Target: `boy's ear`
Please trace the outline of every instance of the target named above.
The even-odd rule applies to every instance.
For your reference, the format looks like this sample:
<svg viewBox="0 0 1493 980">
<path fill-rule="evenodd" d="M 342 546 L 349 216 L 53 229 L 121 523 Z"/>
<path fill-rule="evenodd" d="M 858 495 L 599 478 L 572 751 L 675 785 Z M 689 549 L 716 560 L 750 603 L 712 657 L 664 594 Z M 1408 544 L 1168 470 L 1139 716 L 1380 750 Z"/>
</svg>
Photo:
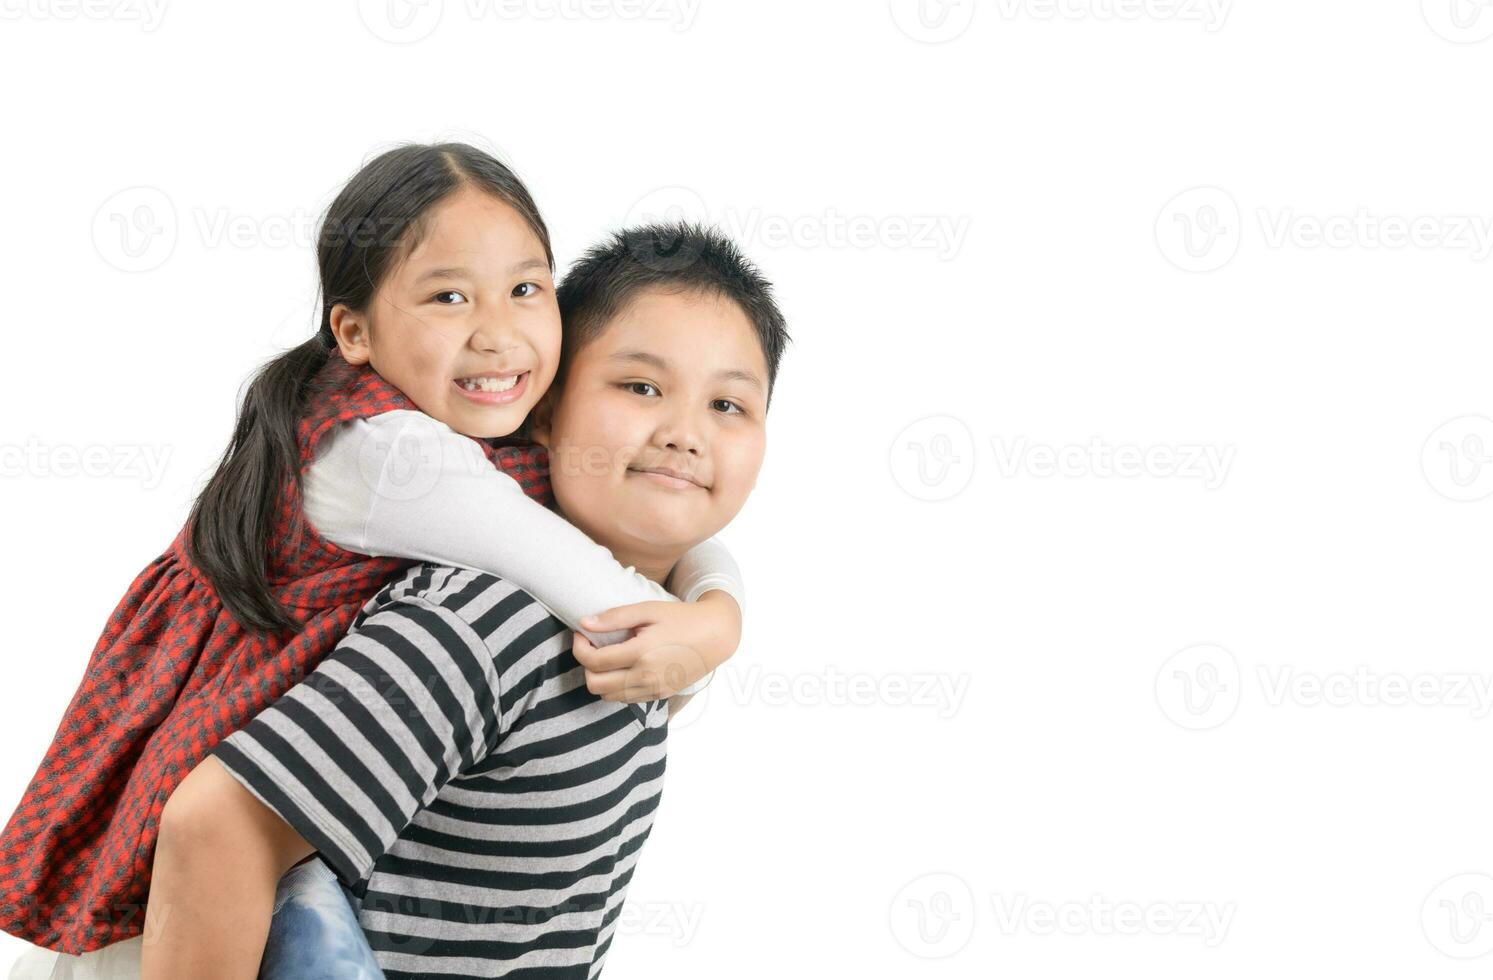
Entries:
<svg viewBox="0 0 1493 980">
<path fill-rule="evenodd" d="M 552 384 L 530 412 L 528 434 L 530 440 L 544 446 L 548 449 L 551 447 L 551 431 L 556 387 Z"/>
<path fill-rule="evenodd" d="M 344 304 L 335 304 L 331 311 L 329 318 L 329 326 L 343 357 L 349 364 L 356 365 L 368 363 L 370 359 L 369 331 L 366 319 L 361 315 Z"/>
</svg>

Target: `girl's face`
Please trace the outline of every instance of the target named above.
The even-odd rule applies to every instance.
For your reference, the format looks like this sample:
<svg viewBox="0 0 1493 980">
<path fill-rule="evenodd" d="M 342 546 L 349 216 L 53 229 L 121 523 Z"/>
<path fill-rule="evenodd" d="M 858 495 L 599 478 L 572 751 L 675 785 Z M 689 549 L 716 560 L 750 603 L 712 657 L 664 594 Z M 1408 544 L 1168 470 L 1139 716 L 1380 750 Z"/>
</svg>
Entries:
<svg viewBox="0 0 1493 980">
<path fill-rule="evenodd" d="M 490 438 L 513 434 L 554 379 L 561 345 L 561 325 L 552 276 L 542 243 L 516 209 L 482 190 L 464 186 L 434 206 L 424 217 L 424 234 L 418 244 L 387 275 L 364 312 L 335 305 L 330 323 L 345 359 L 354 364 L 370 363 L 380 375 L 407 395 L 422 412 L 471 437 Z"/>
</svg>

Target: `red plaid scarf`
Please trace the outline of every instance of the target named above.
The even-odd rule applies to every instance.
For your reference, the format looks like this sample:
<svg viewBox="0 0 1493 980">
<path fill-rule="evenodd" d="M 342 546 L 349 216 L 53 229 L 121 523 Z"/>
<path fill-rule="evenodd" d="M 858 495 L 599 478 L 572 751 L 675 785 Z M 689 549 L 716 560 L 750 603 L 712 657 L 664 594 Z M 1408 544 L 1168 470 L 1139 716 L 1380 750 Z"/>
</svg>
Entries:
<svg viewBox="0 0 1493 980">
<path fill-rule="evenodd" d="M 275 596 L 301 626 L 277 635 L 245 633 L 224 607 L 211 585 L 185 554 L 186 526 L 166 552 L 141 571 L 108 621 L 78 689 L 35 776 L 0 836 L 0 929 L 38 945 L 76 955 L 141 934 L 160 815 L 173 789 L 220 742 L 295 685 L 336 646 L 363 605 L 412 560 L 369 557 L 345 551 L 322 538 L 301 516 L 301 502 L 294 481 L 287 479 L 278 510 L 268 577 Z M 368 366 L 350 366 L 334 347 L 320 377 L 332 387 L 313 399 L 297 428 L 302 472 L 315 457 L 317 442 L 340 423 L 416 406 Z M 489 460 L 520 482 L 528 496 L 552 507 L 544 447 L 511 437 L 498 447 L 478 440 Z"/>
</svg>

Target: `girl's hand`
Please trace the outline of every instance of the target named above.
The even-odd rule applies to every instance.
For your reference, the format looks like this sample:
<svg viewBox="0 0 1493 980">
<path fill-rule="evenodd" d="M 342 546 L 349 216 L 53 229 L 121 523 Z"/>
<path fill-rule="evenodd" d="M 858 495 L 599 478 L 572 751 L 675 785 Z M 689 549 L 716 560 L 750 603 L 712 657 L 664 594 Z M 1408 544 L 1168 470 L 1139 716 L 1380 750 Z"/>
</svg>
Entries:
<svg viewBox="0 0 1493 980">
<path fill-rule="evenodd" d="M 620 629 L 634 629 L 632 637 L 620 643 L 596 648 L 583 633 L 574 632 L 572 651 L 584 669 L 588 689 L 606 701 L 635 703 L 669 698 L 724 663 L 739 646 L 742 624 L 740 606 L 723 590 L 711 590 L 693 602 L 650 601 L 617 607 L 581 621 L 583 627 L 596 632 Z"/>
</svg>

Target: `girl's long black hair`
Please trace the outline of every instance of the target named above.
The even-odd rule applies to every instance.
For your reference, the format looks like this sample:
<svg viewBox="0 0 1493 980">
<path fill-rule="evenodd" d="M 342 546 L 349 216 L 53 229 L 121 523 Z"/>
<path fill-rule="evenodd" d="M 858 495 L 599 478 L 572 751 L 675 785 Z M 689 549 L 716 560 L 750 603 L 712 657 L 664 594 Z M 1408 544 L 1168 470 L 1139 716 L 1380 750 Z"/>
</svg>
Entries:
<svg viewBox="0 0 1493 980">
<path fill-rule="evenodd" d="M 335 343 L 330 324 L 332 308 L 339 303 L 363 311 L 400 254 L 412 247 L 422 232 L 422 219 L 434 205 L 464 185 L 486 191 L 519 211 L 541 241 L 553 271 L 554 260 L 547 229 L 526 187 L 510 169 L 490 155 L 465 143 L 406 144 L 381 154 L 363 166 L 333 201 L 322 221 L 318 237 L 321 319 L 318 334 L 264 364 L 252 379 L 240 405 L 232 437 L 213 474 L 194 504 L 189 517 L 188 556 L 214 587 L 224 606 L 246 630 L 271 632 L 297 628 L 297 622 L 276 599 L 267 578 L 278 501 L 288 478 L 301 484 L 296 424 L 313 393 L 314 381 Z M 291 516 L 297 534 L 302 526 L 299 514 Z"/>
</svg>

